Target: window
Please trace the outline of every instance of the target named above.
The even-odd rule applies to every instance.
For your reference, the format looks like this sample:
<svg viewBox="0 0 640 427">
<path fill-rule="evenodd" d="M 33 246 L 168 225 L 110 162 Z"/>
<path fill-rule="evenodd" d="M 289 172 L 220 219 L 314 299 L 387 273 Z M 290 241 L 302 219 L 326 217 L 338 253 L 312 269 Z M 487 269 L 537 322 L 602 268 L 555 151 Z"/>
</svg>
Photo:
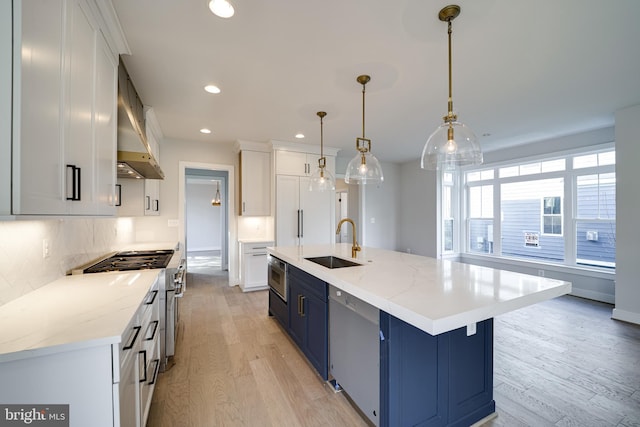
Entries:
<svg viewBox="0 0 640 427">
<path fill-rule="evenodd" d="M 442 179 L 442 231 L 443 229 L 442 249 L 443 253 L 452 253 L 454 250 L 454 202 L 453 198 L 454 188 L 454 175 L 450 172 L 443 172 Z"/>
<path fill-rule="evenodd" d="M 564 241 L 562 237 L 562 226 L 561 201 L 564 195 L 564 178 L 552 178 L 548 179 L 529 179 L 500 184 L 501 194 L 500 206 L 501 210 L 501 232 L 502 254 L 511 257 L 519 257 L 558 262 L 564 261 Z"/>
<path fill-rule="evenodd" d="M 561 197 L 557 196 L 551 197 L 544 197 L 542 203 L 542 216 L 543 234 L 554 235 L 562 235 Z"/>
<path fill-rule="evenodd" d="M 469 187 L 469 204 L 468 225 L 469 229 L 468 248 L 469 252 L 489 253 L 493 253 L 493 185 L 477 185 Z M 488 174 L 486 179 L 490 179 Z"/>
<path fill-rule="evenodd" d="M 615 268 L 615 151 L 609 147 L 601 150 L 502 165 L 492 168 L 465 171 L 462 176 L 464 188 L 463 197 L 466 208 L 466 218 L 461 224 L 466 226 L 465 243 L 466 252 L 471 253 L 573 265 L 583 265 L 606 268 Z M 443 234 L 451 234 L 456 231 L 443 226 Z M 499 244 L 494 245 L 494 227 L 496 231 L 495 238 Z"/>
<path fill-rule="evenodd" d="M 576 192 L 577 196 L 576 213 L 576 256 L 578 264 L 606 267 L 615 267 L 615 243 L 616 239 L 615 228 L 616 207 L 615 202 L 615 173 L 603 173 L 601 174 L 578 175 L 576 179 Z"/>
</svg>

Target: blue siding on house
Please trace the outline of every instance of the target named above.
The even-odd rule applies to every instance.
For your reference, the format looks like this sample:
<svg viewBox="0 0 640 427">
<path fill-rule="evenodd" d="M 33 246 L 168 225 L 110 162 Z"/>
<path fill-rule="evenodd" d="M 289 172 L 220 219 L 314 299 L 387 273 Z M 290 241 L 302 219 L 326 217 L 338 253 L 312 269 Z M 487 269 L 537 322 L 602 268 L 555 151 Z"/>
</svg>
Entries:
<svg viewBox="0 0 640 427">
<path fill-rule="evenodd" d="M 502 200 L 502 255 L 533 258 L 544 260 L 559 261 L 564 261 L 564 236 L 543 235 L 541 231 L 541 200 L 536 198 L 531 200 Z M 539 247 L 525 247 L 525 233 L 539 233 Z"/>
<path fill-rule="evenodd" d="M 493 231 L 493 219 L 482 219 L 480 220 L 471 220 L 469 226 L 470 230 L 469 233 L 469 251 L 477 253 L 493 253 L 493 243 L 491 243 Z"/>
<path fill-rule="evenodd" d="M 595 262 L 598 266 L 602 263 L 615 263 L 615 245 L 616 241 L 615 224 L 598 222 L 590 223 L 585 223 L 579 222 L 577 226 L 577 252 L 576 256 L 579 264 L 593 265 Z M 587 236 L 588 232 L 593 236 L 593 232 L 597 232 L 597 241 L 588 240 Z"/>
</svg>

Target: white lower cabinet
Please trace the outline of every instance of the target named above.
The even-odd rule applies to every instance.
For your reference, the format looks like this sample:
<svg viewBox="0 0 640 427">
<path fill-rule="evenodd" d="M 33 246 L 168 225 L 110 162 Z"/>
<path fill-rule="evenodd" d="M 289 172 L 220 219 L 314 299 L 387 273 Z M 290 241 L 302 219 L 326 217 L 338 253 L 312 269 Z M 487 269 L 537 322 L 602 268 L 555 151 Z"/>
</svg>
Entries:
<svg viewBox="0 0 640 427">
<path fill-rule="evenodd" d="M 268 276 L 267 253 L 266 248 L 274 245 L 274 241 L 260 241 L 256 242 L 240 242 L 240 287 L 244 292 L 268 289 Z"/>
<path fill-rule="evenodd" d="M 159 366 L 159 307 L 158 282 L 156 281 L 121 336 L 120 342 L 115 344 L 82 342 L 72 345 L 65 352 L 54 349 L 36 357 L 28 357 L 0 363 L 0 403 L 5 404 L 34 405 L 69 404 L 69 426 L 74 427 L 145 427 Z"/>
</svg>

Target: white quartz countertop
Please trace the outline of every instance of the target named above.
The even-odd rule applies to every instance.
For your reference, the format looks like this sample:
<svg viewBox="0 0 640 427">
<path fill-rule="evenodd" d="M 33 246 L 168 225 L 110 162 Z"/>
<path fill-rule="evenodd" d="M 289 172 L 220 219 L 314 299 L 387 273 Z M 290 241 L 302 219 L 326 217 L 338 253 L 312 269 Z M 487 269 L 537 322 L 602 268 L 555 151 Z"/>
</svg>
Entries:
<svg viewBox="0 0 640 427">
<path fill-rule="evenodd" d="M 355 260 L 351 259 L 351 244 L 336 244 L 332 245 L 278 247 L 267 248 L 270 254 L 432 335 L 436 335 L 466 326 L 527 306 L 571 292 L 571 283 L 558 280 L 404 253 L 373 248 L 363 247 Z M 326 268 L 304 258 L 332 255 L 358 262 L 361 266 L 332 269 Z"/>
<path fill-rule="evenodd" d="M 87 347 L 117 343 L 121 341 L 121 337 L 142 302 L 157 278 L 160 270 L 140 270 L 125 272 L 114 272 L 65 276 L 4 305 L 0 306 L 0 362 Z"/>
</svg>

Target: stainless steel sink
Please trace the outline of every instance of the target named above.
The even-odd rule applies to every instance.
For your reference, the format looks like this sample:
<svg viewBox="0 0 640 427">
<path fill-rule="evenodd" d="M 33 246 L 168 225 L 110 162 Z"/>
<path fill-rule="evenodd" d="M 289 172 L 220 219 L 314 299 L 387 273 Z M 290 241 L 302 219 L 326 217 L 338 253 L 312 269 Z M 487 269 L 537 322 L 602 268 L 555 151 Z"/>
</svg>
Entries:
<svg viewBox="0 0 640 427">
<path fill-rule="evenodd" d="M 347 267 L 356 266 L 360 266 L 361 264 L 340 258 L 332 256 L 323 256 L 319 257 L 304 258 L 305 259 L 331 269 Z"/>
</svg>

